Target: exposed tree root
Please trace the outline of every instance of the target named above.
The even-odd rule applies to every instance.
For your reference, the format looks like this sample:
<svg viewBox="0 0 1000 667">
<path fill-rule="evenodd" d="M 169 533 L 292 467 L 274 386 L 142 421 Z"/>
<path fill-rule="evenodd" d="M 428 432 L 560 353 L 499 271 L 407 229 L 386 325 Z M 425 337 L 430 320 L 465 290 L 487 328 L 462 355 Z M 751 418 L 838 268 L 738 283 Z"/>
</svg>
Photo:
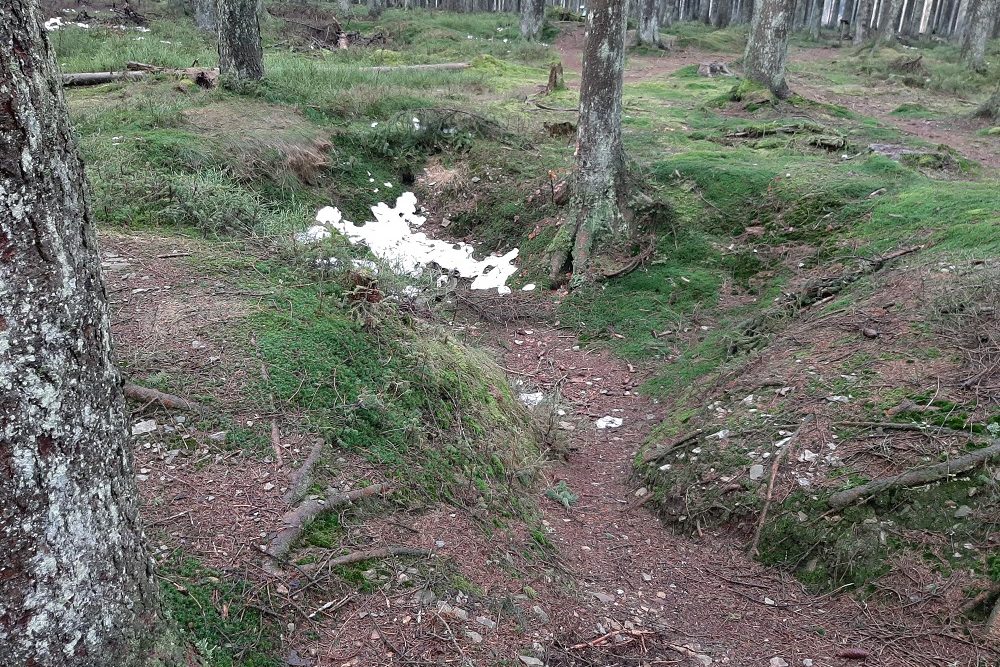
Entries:
<svg viewBox="0 0 1000 667">
<path fill-rule="evenodd" d="M 1000 641 L 1000 600 L 998 600 L 995 605 L 990 617 L 986 625 L 986 637 L 991 640 Z"/>
<path fill-rule="evenodd" d="M 310 521 L 322 513 L 343 505 L 350 504 L 355 501 L 392 491 L 387 485 L 377 484 L 346 493 L 329 493 L 324 500 L 317 499 L 306 501 L 283 516 L 282 521 L 286 526 L 272 538 L 265 550 L 265 554 L 275 561 L 282 561 Z"/>
<path fill-rule="evenodd" d="M 148 404 L 155 403 L 165 408 L 195 412 L 203 412 L 207 410 L 205 406 L 194 401 L 153 389 L 133 384 L 125 384 L 123 388 L 125 397 Z"/>
<path fill-rule="evenodd" d="M 995 457 L 1000 456 L 1000 439 L 989 446 L 960 457 L 938 464 L 912 469 L 898 475 L 874 481 L 833 494 L 827 502 L 832 509 L 841 509 L 881 492 L 904 488 L 910 488 L 943 480 L 953 475 L 973 469 Z"/>
</svg>

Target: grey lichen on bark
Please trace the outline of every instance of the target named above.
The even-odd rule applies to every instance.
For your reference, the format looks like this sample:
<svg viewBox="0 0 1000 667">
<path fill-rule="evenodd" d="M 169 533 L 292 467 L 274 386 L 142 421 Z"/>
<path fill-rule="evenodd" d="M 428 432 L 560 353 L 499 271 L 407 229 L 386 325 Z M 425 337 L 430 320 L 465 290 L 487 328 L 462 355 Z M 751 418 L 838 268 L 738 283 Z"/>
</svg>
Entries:
<svg viewBox="0 0 1000 667">
<path fill-rule="evenodd" d="M 549 246 L 550 276 L 554 281 L 572 257 L 573 280 L 570 285 L 576 286 L 591 279 L 591 257 L 596 246 L 606 250 L 622 243 L 630 234 L 626 207 L 625 160 L 621 128 L 623 75 L 625 47 L 627 3 L 620 0 L 594 0 L 589 11 L 580 96 L 580 112 L 578 128 L 576 166 L 573 178 L 569 214 Z"/>
<path fill-rule="evenodd" d="M 0 6 L 0 481 L 0 665 L 128 667 L 148 664 L 159 625 L 156 588 L 143 542 L 120 377 L 113 362 L 109 315 L 83 168 L 70 127 L 58 72 L 36 0 L 20 0 Z"/>
<path fill-rule="evenodd" d="M 637 0 L 642 3 L 639 8 L 639 18 L 638 29 L 636 35 L 636 40 L 638 44 L 657 48 L 665 47 L 660 34 L 661 2 L 658 0 Z"/>
<path fill-rule="evenodd" d="M 870 22 L 872 17 L 873 7 L 873 0 L 859 0 L 859 6 L 854 27 L 854 34 L 852 40 L 853 46 L 859 46 L 863 44 L 868 35 Z"/>
<path fill-rule="evenodd" d="M 963 60 L 973 70 L 979 72 L 986 72 L 986 67 L 985 57 L 989 40 L 993 31 L 993 27 L 997 22 L 997 13 L 1000 8 L 1000 0 L 973 0 L 968 10 L 967 19 L 968 23 L 962 41 L 961 52 Z"/>
<path fill-rule="evenodd" d="M 208 32 L 215 32 L 217 29 L 217 5 L 216 0 L 193 0 L 194 23 L 198 29 Z"/>
<path fill-rule="evenodd" d="M 793 0 L 756 0 L 753 18 L 744 55 L 743 68 L 746 77 L 766 87 L 777 97 L 783 99 L 789 96 L 790 92 L 785 79 L 788 38 L 793 14 Z"/>
<path fill-rule="evenodd" d="M 521 0 L 520 23 L 520 30 L 522 38 L 529 41 L 534 41 L 541 38 L 542 30 L 544 25 L 545 13 L 545 0 Z"/>
<path fill-rule="evenodd" d="M 259 17 L 261 10 L 261 0 L 218 0 L 217 7 L 218 42 L 220 73 L 224 79 L 234 79 L 238 81 L 253 81 L 262 79 L 264 75 L 263 56 L 260 31 Z"/>
</svg>

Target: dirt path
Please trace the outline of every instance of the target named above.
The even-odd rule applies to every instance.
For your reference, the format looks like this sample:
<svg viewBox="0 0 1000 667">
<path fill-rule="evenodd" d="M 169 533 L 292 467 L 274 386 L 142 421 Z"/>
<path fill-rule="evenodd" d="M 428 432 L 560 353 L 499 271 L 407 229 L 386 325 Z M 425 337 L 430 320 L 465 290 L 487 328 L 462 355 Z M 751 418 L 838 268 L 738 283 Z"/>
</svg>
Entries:
<svg viewBox="0 0 1000 667">
<path fill-rule="evenodd" d="M 789 74 L 789 83 L 794 91 L 811 100 L 842 106 L 934 144 L 945 144 L 964 156 L 992 169 L 1000 168 L 1000 137 L 981 136 L 976 133 L 990 124 L 967 117 L 976 107 L 970 103 L 960 116 L 950 116 L 938 119 L 920 119 L 895 116 L 890 113 L 904 103 L 920 103 L 930 107 L 945 107 L 949 102 L 953 105 L 954 99 L 945 101 L 942 96 L 925 89 L 915 89 L 900 85 L 873 86 L 856 95 L 837 94 L 819 85 L 808 74 Z M 664 77 L 685 66 L 713 61 L 731 62 L 741 56 L 731 53 L 713 53 L 689 49 L 674 49 L 655 56 L 632 55 L 628 58 L 624 77 L 626 84 L 650 81 Z M 582 71 L 582 58 L 585 30 L 570 23 L 557 38 L 555 45 L 566 71 L 579 75 Z M 789 61 L 830 61 L 844 55 L 842 51 L 826 48 L 792 49 Z"/>
<path fill-rule="evenodd" d="M 869 664 L 890 665 L 908 664 L 885 647 L 874 646 L 864 633 L 864 609 L 849 599 L 834 600 L 806 595 L 795 581 L 748 560 L 737 543 L 708 533 L 695 542 L 666 530 L 652 513 L 639 505 L 636 486 L 630 479 L 635 452 L 663 416 L 664 408 L 636 392 L 645 375 L 605 352 L 584 350 L 562 331 L 527 327 L 509 333 L 510 349 L 503 363 L 541 391 L 552 392 L 558 383 L 571 424 L 568 459 L 547 470 L 553 483 L 562 480 L 581 498 L 568 510 L 545 498 L 540 500 L 559 552 L 580 582 L 582 596 L 571 614 L 607 616 L 658 632 L 663 639 L 649 642 L 662 659 L 684 657 L 664 645 L 689 646 L 707 664 L 756 665 L 844 665 L 836 655 L 846 647 L 868 646 L 874 655 Z M 611 660 L 625 651 L 596 647 L 580 653 L 601 664 L 632 664 Z M 595 422 L 606 415 L 623 420 L 620 428 L 597 429 Z M 593 638 L 573 637 L 578 642 Z"/>
<path fill-rule="evenodd" d="M 884 83 L 872 85 L 853 95 L 839 94 L 819 84 L 814 77 L 801 74 L 791 74 L 788 81 L 794 91 L 810 99 L 845 107 L 857 113 L 874 118 L 885 124 L 934 144 L 945 144 L 966 157 L 992 169 L 1000 167 L 1000 137 L 981 136 L 976 133 L 990 124 L 968 117 L 977 108 L 975 103 L 969 102 L 961 109 L 961 114 L 932 119 L 907 118 L 893 115 L 893 111 L 904 104 L 919 104 L 928 108 L 954 109 L 956 99 L 925 89 L 915 89 L 899 84 Z M 790 54 L 791 62 L 828 62 L 845 55 L 835 48 L 794 49 Z"/>
</svg>

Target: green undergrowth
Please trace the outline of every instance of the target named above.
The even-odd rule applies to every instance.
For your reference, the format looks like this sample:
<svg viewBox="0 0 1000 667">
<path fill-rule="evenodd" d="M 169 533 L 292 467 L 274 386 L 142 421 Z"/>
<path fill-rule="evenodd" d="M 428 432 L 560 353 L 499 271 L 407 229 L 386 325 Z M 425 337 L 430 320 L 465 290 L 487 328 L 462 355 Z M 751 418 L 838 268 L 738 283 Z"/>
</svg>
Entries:
<svg viewBox="0 0 1000 667">
<path fill-rule="evenodd" d="M 404 496 L 492 507 L 501 516 L 512 516 L 518 502 L 518 493 L 532 478 L 531 462 L 538 454 L 531 418 L 513 394 L 502 371 L 484 353 L 465 346 L 448 333 L 399 315 L 392 304 L 354 300 L 345 286 L 333 284 L 281 289 L 268 308 L 251 319 L 270 376 L 263 389 L 294 409 L 304 411 L 307 427 L 320 434 L 336 448 L 359 454 L 398 480 Z"/>
<path fill-rule="evenodd" d="M 252 583 L 205 567 L 196 560 L 176 551 L 168 553 L 158 566 L 161 599 L 167 619 L 175 624 L 198 652 L 202 664 L 208 667 L 277 667 L 283 663 L 274 657 L 280 646 L 279 629 L 273 620 L 260 610 L 267 604 L 267 600 L 259 600 Z"/>
</svg>

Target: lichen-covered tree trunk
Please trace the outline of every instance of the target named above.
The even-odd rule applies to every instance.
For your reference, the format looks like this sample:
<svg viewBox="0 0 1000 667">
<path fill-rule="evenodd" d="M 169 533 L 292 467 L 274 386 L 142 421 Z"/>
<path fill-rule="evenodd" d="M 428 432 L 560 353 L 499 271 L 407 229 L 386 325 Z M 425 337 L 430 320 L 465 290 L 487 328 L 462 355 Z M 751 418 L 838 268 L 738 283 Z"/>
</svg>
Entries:
<svg viewBox="0 0 1000 667">
<path fill-rule="evenodd" d="M 997 19 L 997 12 L 1000 7 L 998 0 L 971 0 L 967 16 L 967 26 L 962 39 L 962 56 L 967 65 L 975 71 L 984 71 L 987 45 Z"/>
<path fill-rule="evenodd" d="M 540 39 L 544 23 L 545 13 L 545 0 L 521 0 L 520 15 L 520 28 L 522 37 L 526 40 L 532 41 Z"/>
<path fill-rule="evenodd" d="M 592 0 L 588 12 L 580 95 L 580 109 L 577 142 L 576 168 L 573 179 L 569 218 L 561 227 L 549 248 L 551 278 L 556 279 L 572 256 L 573 286 L 580 285 L 591 278 L 591 257 L 595 248 L 612 249 L 629 236 L 629 227 L 625 213 L 625 162 L 621 128 L 623 76 L 625 53 L 627 2 L 623 0 Z"/>
<path fill-rule="evenodd" d="M 991 96 L 991 97 L 980 106 L 976 112 L 976 116 L 984 118 L 992 122 L 996 122 L 1000 121 L 1000 87 Z"/>
<path fill-rule="evenodd" d="M 873 9 L 873 0 L 859 0 L 859 5 L 854 27 L 853 46 L 859 46 L 863 44 L 868 34 L 869 23 Z"/>
<path fill-rule="evenodd" d="M 53 56 L 36 0 L 21 0 L 0 5 L 0 369 L 0 665 L 62 667 L 132 667 L 146 664 L 157 623 L 157 595 L 143 541 L 120 378 L 113 363 L 108 310 L 82 163 L 75 146 Z"/>
<path fill-rule="evenodd" d="M 193 0 L 194 18 L 194 22 L 197 28 L 203 31 L 210 32 L 215 32 L 217 29 L 217 23 L 216 12 L 217 14 L 216 0 Z"/>
<path fill-rule="evenodd" d="M 882 0 L 882 9 L 879 19 L 879 24 L 873 48 L 877 48 L 879 45 L 892 43 L 896 37 L 898 18 L 902 5 L 902 0 Z"/>
<path fill-rule="evenodd" d="M 641 4 L 639 8 L 639 21 L 637 33 L 637 43 L 643 45 L 660 48 L 663 44 L 660 33 L 660 2 L 657 0 L 638 0 Z"/>
<path fill-rule="evenodd" d="M 820 35 L 823 11 L 823 0 L 812 0 L 809 18 L 809 29 L 810 35 L 814 40 L 818 40 Z"/>
<path fill-rule="evenodd" d="M 367 4 L 369 17 L 373 18 L 377 18 L 381 16 L 385 9 L 385 0 L 368 0 Z"/>
<path fill-rule="evenodd" d="M 778 98 L 786 98 L 790 93 L 785 78 L 788 33 L 791 25 L 793 0 L 756 0 L 755 8 L 744 56 L 744 71 L 746 77 L 765 86 Z"/>
<path fill-rule="evenodd" d="M 264 75 L 263 56 L 260 31 L 259 16 L 261 9 L 261 0 L 218 0 L 217 8 L 218 40 L 220 74 L 224 77 L 242 81 L 262 79 Z"/>
<path fill-rule="evenodd" d="M 338 0 L 338 8 L 342 15 L 341 18 L 349 16 L 351 12 L 351 8 L 352 4 L 351 0 Z"/>
</svg>

